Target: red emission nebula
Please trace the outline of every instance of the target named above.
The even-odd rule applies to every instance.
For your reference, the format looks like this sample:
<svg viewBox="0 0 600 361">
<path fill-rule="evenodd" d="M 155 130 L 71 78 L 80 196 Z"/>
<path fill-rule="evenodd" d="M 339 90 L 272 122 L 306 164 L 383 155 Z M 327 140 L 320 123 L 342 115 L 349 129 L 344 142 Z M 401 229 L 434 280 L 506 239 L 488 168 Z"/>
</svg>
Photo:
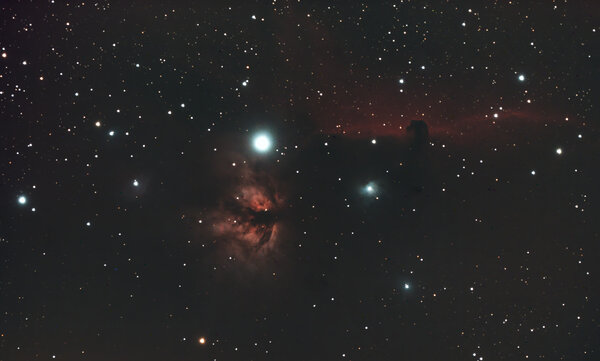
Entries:
<svg viewBox="0 0 600 361">
<path fill-rule="evenodd" d="M 450 96 L 448 91 L 440 90 L 429 90 L 426 96 L 404 95 L 398 91 L 398 87 L 392 79 L 385 81 L 377 81 L 370 90 L 360 87 L 353 87 L 347 94 L 332 96 L 310 101 L 308 105 L 321 133 L 341 135 L 352 138 L 386 137 L 403 138 L 410 134 L 409 126 L 414 120 L 426 122 L 429 134 L 434 140 L 449 142 L 459 145 L 472 145 L 489 138 L 500 140 L 515 133 L 534 132 L 548 124 L 568 124 L 568 115 L 552 106 L 546 105 L 542 107 L 525 98 L 507 101 L 488 95 L 484 97 L 466 91 L 459 95 Z"/>
<path fill-rule="evenodd" d="M 277 215 L 283 205 L 283 200 L 273 184 L 268 178 L 251 171 L 246 171 L 241 184 L 232 198 L 220 205 L 219 209 L 213 212 L 213 232 L 217 238 L 225 241 L 224 245 L 226 249 L 240 259 L 246 259 L 256 255 L 263 254 L 276 246 L 281 228 Z"/>
<path fill-rule="evenodd" d="M 567 104 L 559 104 L 552 95 L 553 89 L 544 92 L 531 90 L 528 82 L 519 81 L 517 72 L 498 75 L 498 79 L 490 83 L 482 82 L 476 77 L 444 75 L 434 68 L 420 68 L 423 59 L 415 59 L 405 65 L 406 69 L 417 68 L 411 72 L 399 72 L 394 76 L 389 73 L 389 60 L 368 67 L 363 65 L 363 60 L 355 57 L 353 52 L 343 51 L 335 40 L 336 34 L 315 24 L 316 32 L 306 27 L 301 37 L 296 35 L 298 30 L 295 22 L 280 22 L 277 34 L 279 42 L 284 47 L 286 56 L 281 63 L 281 70 L 300 79 L 311 79 L 307 87 L 291 89 L 285 84 L 260 84 L 270 91 L 271 104 L 290 104 L 289 113 L 285 115 L 293 119 L 299 110 L 306 113 L 320 134 L 333 134 L 356 138 L 377 137 L 404 138 L 411 135 L 407 129 L 413 120 L 425 122 L 432 140 L 450 142 L 462 146 L 476 145 L 487 139 L 504 141 L 516 133 L 533 133 L 549 124 L 568 125 L 569 109 Z M 287 61 L 287 56 L 295 57 L 297 49 L 313 49 L 312 54 L 299 65 Z M 358 38 L 351 42 L 358 50 L 362 44 Z M 431 72 L 438 73 L 437 77 L 425 76 Z"/>
</svg>

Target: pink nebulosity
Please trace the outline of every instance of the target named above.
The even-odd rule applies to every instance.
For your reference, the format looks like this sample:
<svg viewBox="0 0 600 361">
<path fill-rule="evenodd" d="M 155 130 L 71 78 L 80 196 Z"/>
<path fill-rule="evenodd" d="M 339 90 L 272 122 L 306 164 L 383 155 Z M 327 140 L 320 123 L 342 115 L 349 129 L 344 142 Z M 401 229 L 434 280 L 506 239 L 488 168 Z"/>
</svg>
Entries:
<svg viewBox="0 0 600 361">
<path fill-rule="evenodd" d="M 269 181 L 253 173 L 249 173 L 244 177 L 245 183 L 239 187 L 232 200 L 223 203 L 219 210 L 213 213 L 213 230 L 217 238 L 224 240 L 227 248 L 233 251 L 238 258 L 247 257 L 257 253 L 263 253 L 272 249 L 277 243 L 281 226 L 278 220 L 277 215 L 283 202 L 281 198 Z"/>
</svg>

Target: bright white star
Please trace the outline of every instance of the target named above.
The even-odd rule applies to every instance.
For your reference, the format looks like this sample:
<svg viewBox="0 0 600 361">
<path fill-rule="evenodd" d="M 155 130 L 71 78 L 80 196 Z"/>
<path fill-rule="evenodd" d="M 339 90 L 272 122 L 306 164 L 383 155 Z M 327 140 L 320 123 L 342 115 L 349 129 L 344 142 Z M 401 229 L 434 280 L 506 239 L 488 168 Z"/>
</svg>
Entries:
<svg viewBox="0 0 600 361">
<path fill-rule="evenodd" d="M 254 139 L 253 144 L 256 150 L 260 152 L 264 152 L 268 151 L 271 148 L 272 142 L 268 135 L 262 134 L 259 135 L 257 135 Z"/>
<path fill-rule="evenodd" d="M 365 193 L 366 191 L 366 194 L 373 195 L 377 193 L 377 189 L 376 185 L 372 182 L 369 182 L 363 189 Z"/>
</svg>

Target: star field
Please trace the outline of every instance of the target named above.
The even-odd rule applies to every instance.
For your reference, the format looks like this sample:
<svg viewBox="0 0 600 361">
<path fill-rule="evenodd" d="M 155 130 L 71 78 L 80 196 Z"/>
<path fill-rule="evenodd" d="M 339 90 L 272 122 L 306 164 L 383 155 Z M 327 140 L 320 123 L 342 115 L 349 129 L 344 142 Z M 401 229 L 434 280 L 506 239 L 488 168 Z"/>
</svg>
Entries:
<svg viewBox="0 0 600 361">
<path fill-rule="evenodd" d="M 598 114 L 600 5 L 591 0 L 505 1 L 316 1 L 312 0 L 232 1 L 113 1 L 79 2 L 51 1 L 7 1 L 0 4 L 0 123 L 1 155 L 0 289 L 0 361 L 27 360 L 315 360 L 600 360 L 599 218 L 600 152 Z"/>
</svg>

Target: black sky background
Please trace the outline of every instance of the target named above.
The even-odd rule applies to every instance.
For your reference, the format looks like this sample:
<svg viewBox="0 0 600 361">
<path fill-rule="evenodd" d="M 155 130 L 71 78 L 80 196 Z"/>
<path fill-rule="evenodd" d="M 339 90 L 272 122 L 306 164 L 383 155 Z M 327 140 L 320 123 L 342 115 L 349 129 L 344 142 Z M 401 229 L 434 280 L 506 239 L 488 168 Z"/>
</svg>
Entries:
<svg viewBox="0 0 600 361">
<path fill-rule="evenodd" d="M 598 6 L 594 1 L 556 2 L 406 1 L 402 2 L 290 1 L 259 2 L 187 1 L 151 1 L 89 3 L 9 1 L 1 4 L 0 75 L 1 202 L 0 217 L 0 360 L 480 360 L 596 360 L 599 352 L 598 221 L 599 148 L 598 139 Z M 240 189 L 257 182 L 283 202 L 266 216 L 281 232 L 261 251 L 215 229 L 225 213 L 243 217 L 245 210 L 233 201 Z M 406 130 L 412 119 L 426 122 L 430 137 L 421 148 Z M 263 155 L 252 148 L 252 137 L 262 130 L 272 134 L 275 149 Z M 364 192 L 369 181 L 376 185 L 376 195 Z"/>
</svg>

